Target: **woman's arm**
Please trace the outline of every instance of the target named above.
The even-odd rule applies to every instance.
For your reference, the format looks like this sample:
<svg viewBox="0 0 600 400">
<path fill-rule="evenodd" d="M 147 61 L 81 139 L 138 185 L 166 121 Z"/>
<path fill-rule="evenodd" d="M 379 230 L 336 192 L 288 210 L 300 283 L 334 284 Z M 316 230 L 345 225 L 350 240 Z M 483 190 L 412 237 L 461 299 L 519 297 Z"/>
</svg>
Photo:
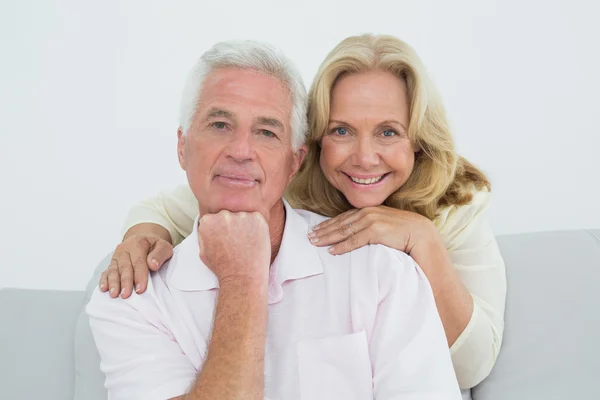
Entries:
<svg viewBox="0 0 600 400">
<path fill-rule="evenodd" d="M 194 221 L 198 213 L 198 206 L 197 201 L 188 185 L 181 185 L 171 192 L 163 192 L 132 207 L 125 220 L 123 242 L 118 245 L 112 257 L 109 267 L 102 275 L 99 283 L 101 291 L 109 291 L 112 298 L 119 296 L 127 298 L 132 294 L 134 286 L 137 293 L 143 293 L 147 286 L 149 269 L 156 271 L 172 256 L 173 246 L 178 244 L 191 233 Z"/>
<path fill-rule="evenodd" d="M 435 222 L 445 242 L 449 257 L 454 270 L 473 299 L 473 311 L 467 325 L 453 343 L 450 349 L 455 370 L 461 388 L 465 389 L 474 387 L 487 377 L 496 361 L 501 345 L 504 328 L 504 313 L 506 298 L 506 282 L 505 265 L 487 218 L 487 211 L 491 198 L 490 192 L 477 192 L 471 204 L 449 210 Z"/>
<path fill-rule="evenodd" d="M 141 202 L 132 207 L 126 217 L 123 229 L 124 239 L 131 235 L 130 231 L 134 226 L 144 223 L 160 225 L 168 231 L 170 235 L 170 242 L 175 246 L 177 245 L 192 232 L 193 224 L 195 219 L 198 214 L 198 203 L 189 186 L 186 184 L 176 187 L 173 191 L 165 192 L 161 192 L 157 195 Z M 143 230 L 136 229 L 136 234 L 144 233 Z"/>
</svg>

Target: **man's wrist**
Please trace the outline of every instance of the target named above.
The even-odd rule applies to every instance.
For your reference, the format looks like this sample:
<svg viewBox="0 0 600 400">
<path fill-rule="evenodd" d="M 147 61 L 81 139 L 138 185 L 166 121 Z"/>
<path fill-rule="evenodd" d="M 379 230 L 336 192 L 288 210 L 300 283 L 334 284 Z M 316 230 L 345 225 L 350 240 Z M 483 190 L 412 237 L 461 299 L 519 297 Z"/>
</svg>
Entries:
<svg viewBox="0 0 600 400">
<path fill-rule="evenodd" d="M 268 281 L 269 280 L 255 277 L 239 276 L 232 276 L 219 279 L 219 288 L 221 293 L 228 293 L 232 292 L 241 295 L 255 297 L 267 294 L 268 285 Z"/>
</svg>

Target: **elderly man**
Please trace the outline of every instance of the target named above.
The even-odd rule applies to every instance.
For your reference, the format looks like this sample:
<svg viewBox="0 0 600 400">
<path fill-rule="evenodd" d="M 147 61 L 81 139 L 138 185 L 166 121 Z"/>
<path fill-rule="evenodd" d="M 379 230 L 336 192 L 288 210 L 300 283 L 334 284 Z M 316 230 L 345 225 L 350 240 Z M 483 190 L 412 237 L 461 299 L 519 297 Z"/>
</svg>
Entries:
<svg viewBox="0 0 600 400">
<path fill-rule="evenodd" d="M 284 56 L 268 45 L 251 42 L 220 43 L 204 54 L 190 76 L 183 96 L 181 125 L 178 134 L 178 158 L 200 207 L 194 231 L 175 251 L 171 260 L 158 272 L 152 272 L 146 293 L 112 300 L 108 293 L 95 292 L 87 308 L 111 399 L 346 399 L 456 399 L 460 397 L 441 321 L 427 279 L 409 256 L 381 246 L 368 246 L 342 256 L 331 256 L 325 249 L 312 246 L 306 237 L 311 227 L 325 218 L 308 212 L 297 212 L 281 199 L 285 188 L 299 168 L 307 151 L 303 144 L 306 127 L 306 93 L 298 74 Z"/>
</svg>

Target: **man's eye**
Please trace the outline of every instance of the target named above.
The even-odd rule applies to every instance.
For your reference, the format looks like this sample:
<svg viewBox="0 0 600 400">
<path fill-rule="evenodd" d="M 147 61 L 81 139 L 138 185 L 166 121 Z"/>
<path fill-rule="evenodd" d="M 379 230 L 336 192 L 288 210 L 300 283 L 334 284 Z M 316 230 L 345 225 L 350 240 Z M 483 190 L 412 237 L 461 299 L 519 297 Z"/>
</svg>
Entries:
<svg viewBox="0 0 600 400">
<path fill-rule="evenodd" d="M 211 126 L 217 129 L 221 130 L 226 128 L 226 123 L 222 122 L 215 122 L 211 124 Z"/>
<path fill-rule="evenodd" d="M 347 129 L 342 127 L 339 127 L 335 129 L 335 133 L 337 133 L 339 135 L 344 136 L 348 133 Z"/>
<path fill-rule="evenodd" d="M 261 130 L 261 134 L 266 137 L 273 138 L 277 136 L 272 132 L 267 130 Z"/>
<path fill-rule="evenodd" d="M 382 131 L 382 135 L 385 137 L 392 137 L 398 134 L 393 130 L 389 129 Z"/>
</svg>

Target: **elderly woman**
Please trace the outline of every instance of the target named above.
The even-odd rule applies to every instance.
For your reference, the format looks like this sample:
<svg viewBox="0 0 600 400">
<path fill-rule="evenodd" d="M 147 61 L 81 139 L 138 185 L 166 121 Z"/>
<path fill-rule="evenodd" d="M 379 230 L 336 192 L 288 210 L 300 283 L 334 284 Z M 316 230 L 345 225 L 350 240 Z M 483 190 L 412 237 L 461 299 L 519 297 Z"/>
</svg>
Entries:
<svg viewBox="0 0 600 400">
<path fill-rule="evenodd" d="M 430 283 L 446 334 L 459 384 L 464 390 L 475 386 L 489 374 L 496 360 L 501 345 L 506 288 L 504 263 L 485 215 L 490 201 L 490 185 L 485 175 L 465 159 L 457 155 L 441 100 L 415 51 L 399 39 L 388 36 L 362 35 L 345 39 L 333 49 L 319 68 L 309 94 L 309 151 L 302 169 L 289 186 L 286 198 L 294 206 L 332 217 L 314 228 L 308 236 L 315 246 L 329 246 L 330 253 L 341 254 L 368 244 L 382 244 L 410 254 L 424 271 Z M 124 241 L 117 247 L 111 264 L 101 277 L 100 289 L 126 298 L 131 295 L 134 283 L 138 294 L 146 289 L 148 268 L 156 271 L 172 254 L 172 247 L 189 234 L 198 211 L 196 201 L 188 186 L 182 186 L 171 192 L 164 192 L 133 207 L 127 219 Z"/>
</svg>

